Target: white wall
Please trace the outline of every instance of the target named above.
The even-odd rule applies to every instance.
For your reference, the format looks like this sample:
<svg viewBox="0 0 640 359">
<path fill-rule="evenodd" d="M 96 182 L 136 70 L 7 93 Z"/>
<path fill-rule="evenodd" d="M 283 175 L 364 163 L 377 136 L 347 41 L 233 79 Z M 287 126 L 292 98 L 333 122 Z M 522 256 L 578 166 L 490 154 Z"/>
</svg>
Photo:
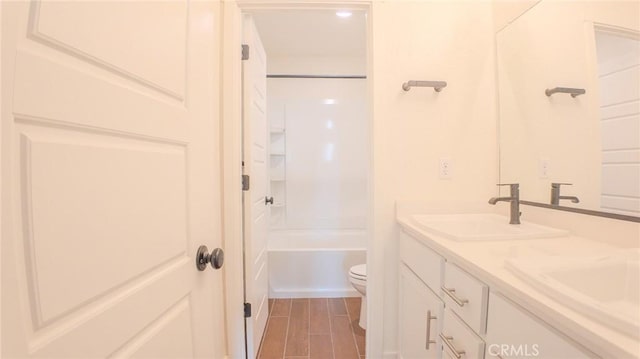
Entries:
<svg viewBox="0 0 640 359">
<path fill-rule="evenodd" d="M 519 16 L 521 15 L 541 0 L 493 0 L 493 11 L 494 27 L 496 32 L 506 26 Z"/>
<path fill-rule="evenodd" d="M 383 333 L 377 328 L 368 329 L 370 353 L 385 352 L 390 355 L 396 350 L 397 316 L 397 227 L 394 215 L 395 200 L 415 200 L 486 201 L 496 193 L 497 169 L 496 108 L 494 82 L 494 35 L 492 17 L 492 4 L 488 2 L 450 1 L 434 2 L 374 2 L 371 16 L 373 29 L 373 111 L 374 171 L 373 175 L 374 197 L 374 242 L 368 254 L 368 275 L 385 279 L 368 286 L 368 297 L 372 308 L 384 307 L 384 324 Z M 409 80 L 445 80 L 449 85 L 438 94 L 428 88 L 414 88 L 407 92 L 401 90 L 402 83 Z M 438 167 L 441 156 L 451 158 L 453 165 L 453 178 L 448 180 L 438 179 Z"/>
<path fill-rule="evenodd" d="M 268 58 L 267 71 L 268 74 L 290 74 L 294 75 L 299 74 L 330 75 L 366 75 L 366 58 L 358 56 L 313 56 L 309 57 L 297 56 L 271 56 Z"/>
</svg>

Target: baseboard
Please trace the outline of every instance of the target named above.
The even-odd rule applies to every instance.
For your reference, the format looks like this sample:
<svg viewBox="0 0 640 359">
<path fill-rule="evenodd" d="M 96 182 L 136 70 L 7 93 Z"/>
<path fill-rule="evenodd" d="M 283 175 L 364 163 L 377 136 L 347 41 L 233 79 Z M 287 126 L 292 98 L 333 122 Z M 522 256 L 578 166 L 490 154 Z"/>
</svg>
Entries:
<svg viewBox="0 0 640 359">
<path fill-rule="evenodd" d="M 323 290 L 311 289 L 289 290 L 270 290 L 269 294 L 269 298 L 326 298 L 349 297 L 359 297 L 360 295 L 355 289 L 351 288 L 349 289 L 341 289 Z"/>
</svg>

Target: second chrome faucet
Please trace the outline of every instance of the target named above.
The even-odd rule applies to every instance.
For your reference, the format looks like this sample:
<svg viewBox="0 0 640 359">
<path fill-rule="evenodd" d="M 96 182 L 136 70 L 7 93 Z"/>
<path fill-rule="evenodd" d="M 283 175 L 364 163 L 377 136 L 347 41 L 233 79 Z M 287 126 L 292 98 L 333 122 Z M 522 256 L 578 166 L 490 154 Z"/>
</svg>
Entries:
<svg viewBox="0 0 640 359">
<path fill-rule="evenodd" d="M 501 201 L 510 202 L 510 224 L 520 224 L 519 195 L 519 183 L 515 183 L 511 184 L 498 184 L 498 186 L 510 186 L 510 197 L 493 197 L 489 200 L 489 204 L 495 205 L 496 203 Z"/>
<path fill-rule="evenodd" d="M 560 200 L 569 200 L 573 203 L 578 203 L 580 202 L 577 196 L 561 196 L 560 193 L 560 189 L 562 185 L 571 185 L 571 183 L 552 183 L 551 186 L 551 195 L 550 204 L 553 205 L 559 205 Z"/>
</svg>

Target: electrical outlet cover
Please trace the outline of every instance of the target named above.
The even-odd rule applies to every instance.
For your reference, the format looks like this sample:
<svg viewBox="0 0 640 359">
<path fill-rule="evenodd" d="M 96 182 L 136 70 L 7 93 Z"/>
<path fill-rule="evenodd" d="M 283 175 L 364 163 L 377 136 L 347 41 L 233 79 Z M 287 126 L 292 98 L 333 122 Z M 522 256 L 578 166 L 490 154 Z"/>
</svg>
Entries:
<svg viewBox="0 0 640 359">
<path fill-rule="evenodd" d="M 451 179 L 453 175 L 453 161 L 449 158 L 441 158 L 439 162 L 439 178 L 444 179 Z"/>
</svg>

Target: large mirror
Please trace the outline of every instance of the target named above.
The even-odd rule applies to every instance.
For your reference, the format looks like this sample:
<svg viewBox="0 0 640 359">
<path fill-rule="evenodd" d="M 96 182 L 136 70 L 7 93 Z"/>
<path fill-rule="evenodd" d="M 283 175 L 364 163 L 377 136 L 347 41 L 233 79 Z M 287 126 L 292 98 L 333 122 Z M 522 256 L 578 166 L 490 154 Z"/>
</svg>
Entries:
<svg viewBox="0 0 640 359">
<path fill-rule="evenodd" d="M 611 213 L 640 218 L 640 1 L 573 1 L 541 0 L 496 33 L 497 48 L 499 100 L 500 178 L 501 183 L 520 183 L 520 199 L 561 208 L 572 207 L 585 210 Z"/>
</svg>

